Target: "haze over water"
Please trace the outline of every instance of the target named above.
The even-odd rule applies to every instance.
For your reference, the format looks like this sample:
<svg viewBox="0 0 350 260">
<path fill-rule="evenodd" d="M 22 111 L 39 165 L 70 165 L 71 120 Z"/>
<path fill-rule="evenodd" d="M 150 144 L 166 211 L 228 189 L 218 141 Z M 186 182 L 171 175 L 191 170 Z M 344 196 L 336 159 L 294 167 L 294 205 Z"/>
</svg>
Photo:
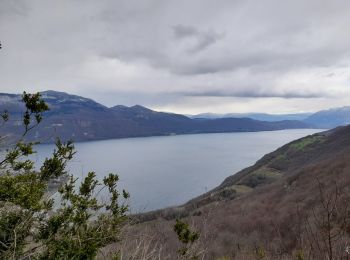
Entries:
<svg viewBox="0 0 350 260">
<path fill-rule="evenodd" d="M 225 178 L 254 163 L 264 155 L 289 142 L 307 135 L 322 131 L 318 129 L 302 129 L 300 130 L 291 130 L 256 132 L 185 135 L 173 136 L 119 139 L 76 143 L 77 154 L 69 167 L 71 172 L 77 177 L 86 176 L 88 171 L 95 171 L 99 179 L 111 172 L 118 173 L 120 178 L 119 188 L 126 189 L 131 195 L 130 205 L 133 213 L 141 211 L 147 211 L 180 204 L 213 188 L 220 184 Z M 37 149 L 37 161 L 40 162 L 52 152 L 53 145 L 39 145 Z"/>
</svg>

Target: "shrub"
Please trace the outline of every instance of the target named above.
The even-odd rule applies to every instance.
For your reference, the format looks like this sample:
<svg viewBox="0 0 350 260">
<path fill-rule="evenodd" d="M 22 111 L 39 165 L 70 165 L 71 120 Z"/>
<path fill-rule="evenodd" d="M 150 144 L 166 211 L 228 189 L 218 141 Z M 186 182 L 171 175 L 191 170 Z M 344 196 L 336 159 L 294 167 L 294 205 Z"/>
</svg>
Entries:
<svg viewBox="0 0 350 260">
<path fill-rule="evenodd" d="M 118 175 L 110 174 L 104 178 L 102 183 L 96 180 L 95 172 L 90 172 L 77 189 L 77 180 L 71 174 L 67 182 L 60 188 L 61 202 L 57 209 L 53 209 L 53 200 L 46 197 L 48 184 L 54 179 L 68 175 L 66 169 L 67 163 L 74 157 L 74 144 L 70 141 L 63 143 L 57 139 L 55 150 L 50 158 L 46 158 L 39 170 L 35 169 L 34 162 L 29 159 L 30 155 L 34 153 L 33 147 L 37 142 L 29 142 L 25 140 L 26 135 L 42 121 L 43 113 L 49 109 L 39 93 L 35 94 L 28 94 L 24 92 L 22 98 L 25 108 L 22 119 L 24 130 L 21 138 L 11 148 L 6 150 L 0 163 L 0 259 L 16 258 L 69 259 L 89 259 L 95 256 L 100 248 L 119 239 L 118 235 L 120 227 L 125 219 L 128 207 L 118 201 L 121 196 L 126 200 L 130 195 L 124 191 L 120 194 L 117 189 Z M 95 197 L 97 187 L 108 189 L 110 196 L 109 202 L 101 204 Z M 11 116 L 5 110 L 0 116 L 5 124 Z"/>
</svg>

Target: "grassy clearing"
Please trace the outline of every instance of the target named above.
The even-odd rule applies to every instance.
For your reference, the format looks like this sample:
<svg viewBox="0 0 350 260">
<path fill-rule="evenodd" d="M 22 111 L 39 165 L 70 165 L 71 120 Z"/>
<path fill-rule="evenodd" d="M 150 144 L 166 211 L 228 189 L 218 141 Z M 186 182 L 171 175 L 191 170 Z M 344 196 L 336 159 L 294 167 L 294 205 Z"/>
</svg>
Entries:
<svg viewBox="0 0 350 260">
<path fill-rule="evenodd" d="M 245 185 L 234 185 L 230 187 L 238 193 L 246 193 L 251 191 L 252 189 L 252 188 Z"/>
<path fill-rule="evenodd" d="M 322 143 L 324 141 L 322 136 L 308 136 L 310 137 L 306 137 L 294 143 L 292 143 L 290 147 L 293 149 L 298 150 L 298 151 L 303 150 L 307 147 L 313 144 L 318 143 Z"/>
<path fill-rule="evenodd" d="M 247 176 L 237 184 L 253 188 L 262 184 L 266 184 L 271 182 L 281 177 L 282 173 L 275 169 L 274 169 L 267 167 L 261 167 Z"/>
</svg>

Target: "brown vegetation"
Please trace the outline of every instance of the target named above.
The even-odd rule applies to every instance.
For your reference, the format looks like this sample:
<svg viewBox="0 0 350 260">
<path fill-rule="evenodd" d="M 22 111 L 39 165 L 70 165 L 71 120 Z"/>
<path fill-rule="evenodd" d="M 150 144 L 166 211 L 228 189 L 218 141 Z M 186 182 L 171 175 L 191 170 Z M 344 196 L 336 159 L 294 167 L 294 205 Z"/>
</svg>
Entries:
<svg viewBox="0 0 350 260">
<path fill-rule="evenodd" d="M 159 248 L 155 257 L 138 259 L 174 259 L 178 257 L 177 250 L 180 245 L 172 229 L 175 217 L 183 217 L 197 229 L 201 235 L 197 245 L 197 250 L 201 251 L 201 259 L 349 259 L 348 248 L 350 244 L 350 212 L 348 207 L 350 195 L 350 127 L 344 127 L 308 138 L 307 142 L 303 139 L 291 143 L 266 156 L 255 165 L 226 180 L 221 186 L 181 207 L 167 209 L 138 216 L 137 220 L 141 221 L 150 220 L 139 224 L 128 227 L 128 232 L 132 232 L 133 236 L 126 236 L 124 243 L 129 245 L 128 251 L 132 252 L 133 237 L 150 237 Z M 264 181 L 244 192 L 232 192 L 230 196 L 223 197 L 221 193 L 231 187 L 235 188 L 239 185 L 250 186 L 242 180 L 247 180 L 263 169 L 278 170 L 280 177 Z M 114 250 L 122 250 L 124 245 L 115 245 Z M 281 160 L 285 162 L 284 166 Z"/>
</svg>

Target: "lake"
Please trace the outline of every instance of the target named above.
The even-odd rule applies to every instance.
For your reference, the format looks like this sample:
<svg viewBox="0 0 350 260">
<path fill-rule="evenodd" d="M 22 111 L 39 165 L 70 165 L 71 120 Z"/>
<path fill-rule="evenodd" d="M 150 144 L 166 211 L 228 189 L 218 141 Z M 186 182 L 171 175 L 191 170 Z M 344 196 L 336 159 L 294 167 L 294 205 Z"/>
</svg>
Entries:
<svg viewBox="0 0 350 260">
<path fill-rule="evenodd" d="M 137 138 L 120 139 L 75 143 L 77 154 L 69 166 L 71 172 L 77 177 L 86 176 L 88 171 L 95 171 L 100 180 L 107 174 L 111 172 L 119 174 L 120 180 L 119 185 L 121 189 L 125 189 L 131 194 L 130 205 L 133 213 L 152 210 L 181 204 L 217 186 L 227 177 L 248 166 L 253 164 L 264 155 L 293 140 L 321 131 L 320 129 L 302 129 L 298 130 L 291 130 L 256 132 L 204 134 Z M 52 152 L 54 145 L 38 145 L 37 150 L 36 161 L 39 163 Z"/>
</svg>

